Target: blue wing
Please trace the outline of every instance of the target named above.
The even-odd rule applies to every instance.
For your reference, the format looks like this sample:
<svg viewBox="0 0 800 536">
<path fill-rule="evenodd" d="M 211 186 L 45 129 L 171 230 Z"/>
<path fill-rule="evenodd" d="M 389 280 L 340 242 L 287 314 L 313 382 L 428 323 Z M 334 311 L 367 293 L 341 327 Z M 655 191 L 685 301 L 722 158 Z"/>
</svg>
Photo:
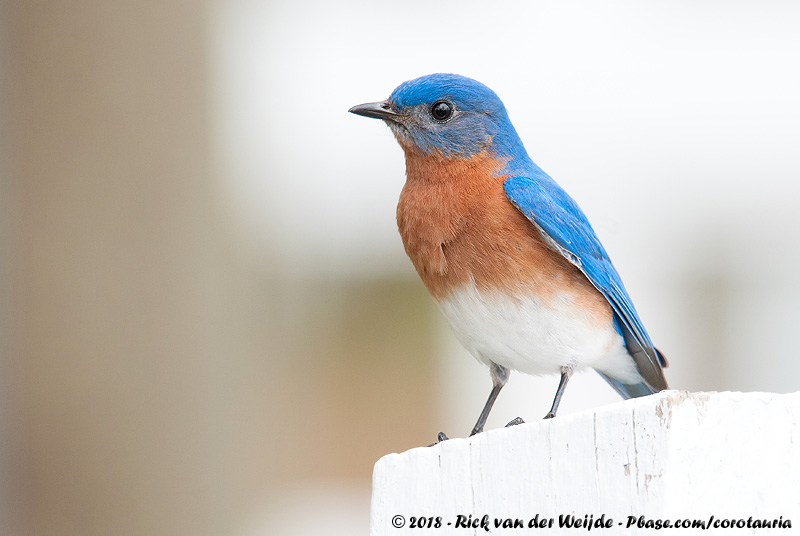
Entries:
<svg viewBox="0 0 800 536">
<path fill-rule="evenodd" d="M 646 384 L 634 386 L 627 386 L 611 377 L 601 374 L 621 395 L 627 398 L 644 395 L 667 388 L 662 369 L 666 363 L 651 341 L 614 266 L 583 212 L 574 200 L 551 178 L 542 171 L 537 170 L 533 177 L 510 177 L 504 183 L 504 190 L 511 203 L 527 217 L 539 231 L 546 243 L 577 267 L 608 301 L 614 311 L 617 327 Z"/>
</svg>

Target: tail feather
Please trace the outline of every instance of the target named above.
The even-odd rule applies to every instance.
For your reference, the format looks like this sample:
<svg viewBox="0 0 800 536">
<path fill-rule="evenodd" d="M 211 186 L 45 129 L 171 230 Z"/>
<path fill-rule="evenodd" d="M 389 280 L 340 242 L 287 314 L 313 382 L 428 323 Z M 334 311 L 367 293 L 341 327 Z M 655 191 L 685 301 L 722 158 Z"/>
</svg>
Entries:
<svg viewBox="0 0 800 536">
<path fill-rule="evenodd" d="M 656 393 L 659 391 L 644 382 L 633 384 L 625 384 L 616 379 L 609 376 L 602 372 L 597 371 L 612 387 L 619 395 L 626 399 L 641 397 Z"/>
<path fill-rule="evenodd" d="M 637 340 L 632 332 L 623 324 L 620 324 L 621 329 L 627 351 L 632 357 L 637 369 L 645 383 L 653 389 L 649 394 L 669 388 L 663 373 L 663 368 L 667 366 L 666 360 L 660 352 L 653 347 L 644 346 Z"/>
</svg>

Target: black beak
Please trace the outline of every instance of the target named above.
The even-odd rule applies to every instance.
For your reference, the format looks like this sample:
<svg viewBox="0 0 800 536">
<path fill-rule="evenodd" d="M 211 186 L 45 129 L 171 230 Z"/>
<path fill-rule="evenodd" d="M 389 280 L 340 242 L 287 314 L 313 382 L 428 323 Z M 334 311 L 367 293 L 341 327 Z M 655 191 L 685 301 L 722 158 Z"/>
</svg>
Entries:
<svg viewBox="0 0 800 536">
<path fill-rule="evenodd" d="M 402 116 L 391 109 L 391 104 L 388 100 L 381 102 L 367 103 L 354 106 L 348 110 L 349 112 L 362 116 L 395 121 Z"/>
</svg>

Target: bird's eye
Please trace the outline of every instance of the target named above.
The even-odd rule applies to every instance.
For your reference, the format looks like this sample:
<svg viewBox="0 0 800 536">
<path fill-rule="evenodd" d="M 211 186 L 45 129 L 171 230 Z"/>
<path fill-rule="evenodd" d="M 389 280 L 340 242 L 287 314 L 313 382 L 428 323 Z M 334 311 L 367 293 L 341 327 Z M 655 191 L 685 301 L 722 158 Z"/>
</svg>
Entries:
<svg viewBox="0 0 800 536">
<path fill-rule="evenodd" d="M 436 121 L 443 122 L 448 120 L 452 115 L 453 111 L 453 107 L 449 102 L 445 101 L 436 101 L 431 107 L 430 112 L 432 116 Z"/>
</svg>

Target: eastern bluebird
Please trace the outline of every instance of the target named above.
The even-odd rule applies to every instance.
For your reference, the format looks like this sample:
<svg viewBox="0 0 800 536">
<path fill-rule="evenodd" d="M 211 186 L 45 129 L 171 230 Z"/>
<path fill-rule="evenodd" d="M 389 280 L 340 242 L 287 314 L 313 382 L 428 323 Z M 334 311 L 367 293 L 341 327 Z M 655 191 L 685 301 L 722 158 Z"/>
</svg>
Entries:
<svg viewBox="0 0 800 536">
<path fill-rule="evenodd" d="M 561 378 L 547 419 L 555 416 L 568 380 L 575 370 L 592 367 L 624 398 L 644 396 L 668 388 L 661 368 L 668 365 L 651 341 L 612 262 L 578 204 L 530 159 L 500 100 L 492 90 L 475 80 L 452 74 L 433 74 L 402 83 L 386 101 L 356 105 L 349 112 L 386 121 L 404 151 L 407 177 L 397 208 L 397 221 L 405 250 L 425 285 L 462 344 L 478 360 L 490 368 L 493 387 L 471 435 L 481 432 L 494 402 L 513 369 L 528 374 L 560 373 Z"/>
</svg>

